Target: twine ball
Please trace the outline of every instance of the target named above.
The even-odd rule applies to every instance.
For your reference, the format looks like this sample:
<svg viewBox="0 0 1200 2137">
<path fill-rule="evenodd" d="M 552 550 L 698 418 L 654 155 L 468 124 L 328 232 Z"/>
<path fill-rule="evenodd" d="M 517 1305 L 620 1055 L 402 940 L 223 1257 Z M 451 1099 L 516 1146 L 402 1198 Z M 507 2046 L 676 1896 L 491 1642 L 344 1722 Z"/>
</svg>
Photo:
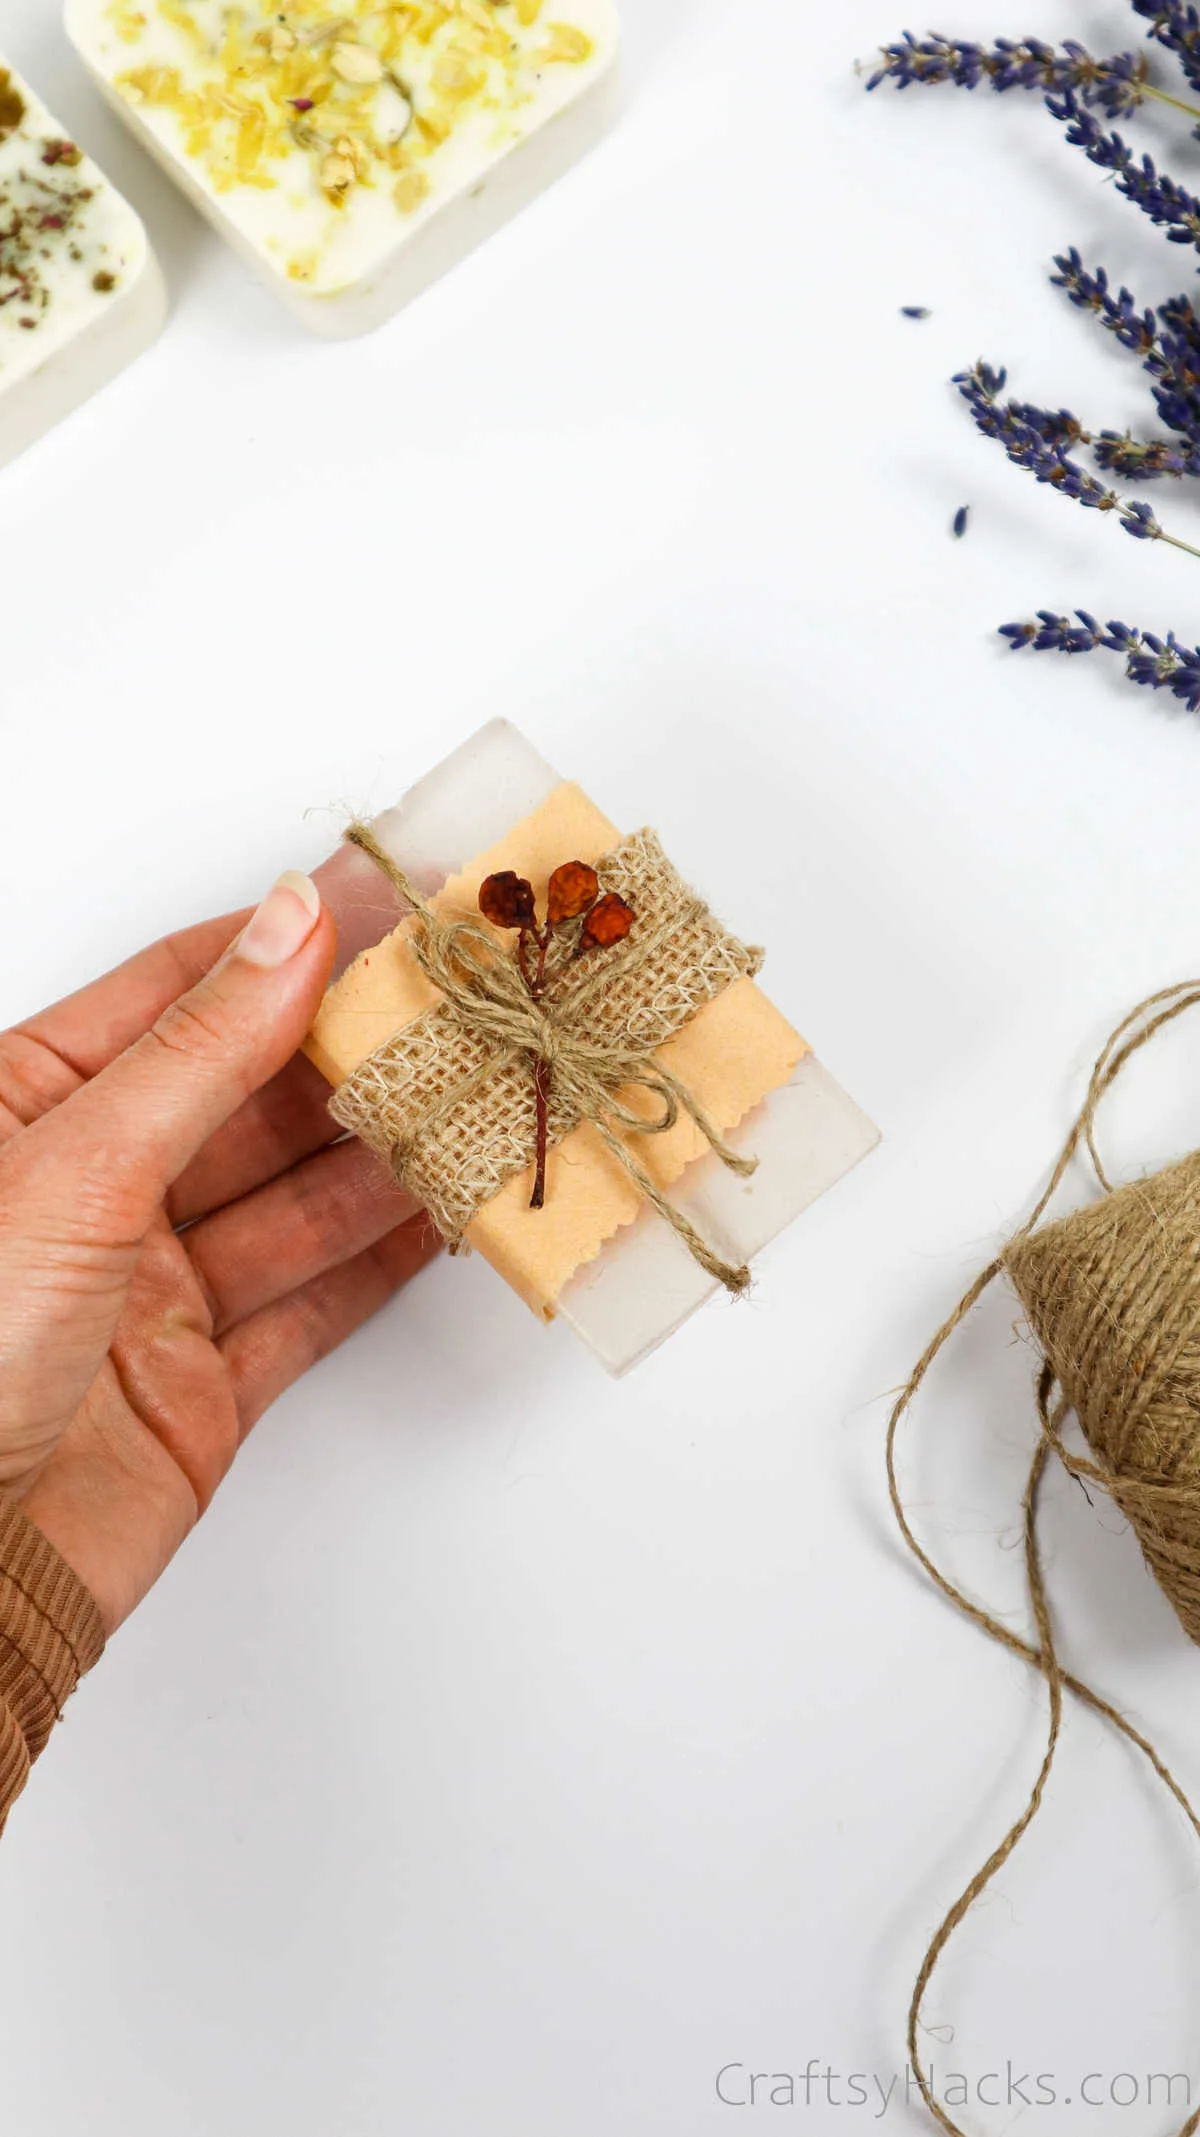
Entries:
<svg viewBox="0 0 1200 2137">
<path fill-rule="evenodd" d="M 1004 1265 L 1024 1307 L 1029 1326 L 1088 1442 L 1105 1487 L 1138 1535 L 1147 1562 L 1192 1640 L 1200 1641 L 1200 1152 L 1150 1177 L 1122 1186 L 1095 1204 L 1016 1239 L 1004 1254 Z"/>
<path fill-rule="evenodd" d="M 1150 1568 L 1190 1638 L 1200 1643 L 1200 1151 L 1146 1178 L 1112 1189 L 1093 1133 L 1098 1106 L 1128 1063 L 1164 1026 L 1200 1003 L 1200 979 L 1160 989 L 1123 1019 L 1100 1052 L 1082 1106 L 1041 1196 L 1020 1230 L 976 1278 L 923 1353 L 893 1406 L 887 1430 L 887 1477 L 892 1508 L 905 1543 L 939 1589 L 969 1621 L 1041 1674 L 1048 1690 L 1046 1749 L 1024 1807 L 942 1919 L 921 1960 L 909 2006 L 907 2040 L 911 2066 L 930 2115 L 949 2137 L 965 2137 L 935 2091 L 923 2058 L 923 2002 L 947 1943 L 1019 1845 L 1043 1804 L 1058 1749 L 1068 1697 L 1103 1719 L 1143 1755 L 1200 1840 L 1200 1814 L 1151 1741 L 1104 1696 L 1065 1668 L 1059 1654 L 1041 1554 L 1038 1517 L 1042 1481 L 1053 1456 L 1079 1481 L 1103 1487 L 1134 1528 Z M 959 1587 L 943 1572 L 914 1532 L 901 1494 L 896 1465 L 897 1432 L 929 1370 L 996 1278 L 1004 1273 L 1020 1300 L 1043 1361 L 1035 1392 L 1041 1428 L 1024 1492 L 1024 1550 L 1031 1623 L 1021 1632 Z M 1043 1221 L 1077 1154 L 1086 1148 L 1104 1197 L 1055 1223 Z M 1062 1442 L 1061 1422 L 1073 1410 L 1091 1452 L 1087 1459 Z M 1191 2110 L 1176 2137 L 1200 2137 L 1200 2106 Z"/>
</svg>

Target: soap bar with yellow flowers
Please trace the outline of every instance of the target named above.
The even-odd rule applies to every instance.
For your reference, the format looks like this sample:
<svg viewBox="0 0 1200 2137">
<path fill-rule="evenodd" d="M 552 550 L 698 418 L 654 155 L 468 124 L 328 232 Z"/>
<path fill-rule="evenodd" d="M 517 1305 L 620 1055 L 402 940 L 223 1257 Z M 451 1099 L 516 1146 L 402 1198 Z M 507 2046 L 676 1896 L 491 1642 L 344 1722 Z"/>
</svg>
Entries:
<svg viewBox="0 0 1200 2137">
<path fill-rule="evenodd" d="M 339 965 L 305 1049 L 334 1089 L 337 1117 L 360 1126 L 343 1094 L 375 1090 L 375 1067 L 402 1061 L 406 1103 L 417 1089 L 421 1132 L 448 1093 L 468 1136 L 475 1115 L 458 1103 L 470 1073 L 504 1129 L 508 1107 L 533 1120 L 538 1065 L 508 1022 L 548 954 L 550 1039 L 549 1093 L 577 1069 L 554 1017 L 571 1026 L 572 986 L 592 1000 L 582 1019 L 591 1049 L 614 1034 L 600 1013 L 632 985 L 636 1012 L 615 1011 L 632 1082 L 551 1140 L 539 1204 L 537 1147 L 524 1145 L 501 1179 L 481 1189 L 470 1147 L 453 1146 L 480 1202 L 463 1226 L 464 1240 L 494 1266 L 540 1319 L 567 1322 L 612 1373 L 621 1374 L 651 1352 L 722 1286 L 721 1270 L 743 1266 L 877 1143 L 878 1133 L 753 980 L 754 953 L 746 953 L 684 886 L 688 907 L 662 917 L 633 886 L 663 881 L 644 868 L 661 851 L 651 833 L 628 839 L 506 721 L 490 722 L 371 826 L 372 854 L 347 844 L 316 875 L 339 929 Z M 440 1028 L 464 955 L 471 981 L 474 959 L 500 964 L 508 992 L 486 980 L 485 1030 L 458 1032 L 462 1050 L 432 1076 L 427 1033 Z M 430 927 L 448 931 L 449 962 L 434 971 L 426 949 Z M 706 993 L 692 969 L 711 953 L 725 962 Z M 661 1093 L 682 1094 L 670 1126 L 660 1127 Z M 446 1183 L 435 1167 L 421 1174 L 419 1146 L 411 1185 Z M 391 1158 L 395 1118 L 369 1142 Z M 398 870 L 425 911 L 415 916 L 396 884 Z M 660 1042 L 664 1001 L 671 1035 Z M 613 1142 L 633 1153 L 631 1173 Z M 628 901 L 604 885 L 623 883 Z M 465 1021 L 475 1014 L 468 984 Z"/>
<path fill-rule="evenodd" d="M 146 146 L 222 233 L 313 331 L 329 335 L 353 335 L 378 326 L 554 180 L 600 136 L 614 112 L 619 25 L 613 0 L 360 0 L 159 0 L 67 0 L 67 33 L 101 88 Z"/>
</svg>

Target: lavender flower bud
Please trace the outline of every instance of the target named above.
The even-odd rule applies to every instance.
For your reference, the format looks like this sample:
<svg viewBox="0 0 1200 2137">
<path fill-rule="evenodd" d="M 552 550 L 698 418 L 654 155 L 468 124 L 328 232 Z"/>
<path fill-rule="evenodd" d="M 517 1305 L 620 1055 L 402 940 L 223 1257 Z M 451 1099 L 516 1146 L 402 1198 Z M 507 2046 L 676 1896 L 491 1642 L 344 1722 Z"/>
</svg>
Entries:
<svg viewBox="0 0 1200 2137">
<path fill-rule="evenodd" d="M 1133 12 L 1151 23 L 1147 37 L 1175 54 L 1186 77 L 1193 86 L 1200 87 L 1200 14 L 1194 5 L 1185 4 L 1185 0 L 1132 0 Z"/>
<path fill-rule="evenodd" d="M 1065 40 L 1060 50 L 1035 38 L 997 38 L 990 49 L 974 42 L 951 40 L 932 33 L 922 42 L 906 31 L 899 40 L 881 48 L 879 61 L 866 86 L 871 91 L 887 80 L 898 88 L 946 83 L 972 90 L 985 81 L 999 94 L 1013 88 L 1073 95 L 1113 117 L 1125 115 L 1142 102 L 1147 70 L 1143 56 L 1125 53 L 1097 61 L 1075 40 Z"/>
<path fill-rule="evenodd" d="M 1200 711 L 1200 647 L 1186 647 L 1172 631 L 1164 640 L 1151 633 L 1142 633 L 1115 619 L 1102 629 L 1094 617 L 1082 609 L 1075 612 L 1076 621 L 1046 610 L 1038 612 L 1038 621 L 1002 625 L 998 632 L 1013 650 L 1056 651 L 1071 654 L 1105 649 L 1124 657 L 1126 678 L 1140 686 L 1169 691 L 1193 713 Z"/>
</svg>

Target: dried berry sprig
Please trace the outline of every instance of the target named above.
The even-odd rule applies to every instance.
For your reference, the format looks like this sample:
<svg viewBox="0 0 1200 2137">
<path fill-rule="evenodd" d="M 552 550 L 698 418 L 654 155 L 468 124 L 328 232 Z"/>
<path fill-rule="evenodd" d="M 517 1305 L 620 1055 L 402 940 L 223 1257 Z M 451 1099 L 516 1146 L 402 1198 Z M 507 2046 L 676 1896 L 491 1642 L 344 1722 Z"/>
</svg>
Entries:
<svg viewBox="0 0 1200 2137">
<path fill-rule="evenodd" d="M 1140 632 L 1115 619 L 1102 627 L 1094 616 L 1080 608 L 1071 616 L 1059 616 L 1048 610 L 1039 611 L 1037 621 L 1002 625 L 999 632 L 1014 650 L 1055 651 L 1074 655 L 1104 649 L 1124 657 L 1127 678 L 1140 686 L 1167 690 L 1194 713 L 1200 710 L 1200 647 L 1186 647 L 1172 631 L 1165 640 L 1151 633 Z"/>
<path fill-rule="evenodd" d="M 590 865 L 575 860 L 559 866 L 548 880 L 546 922 L 538 924 L 534 891 L 530 882 L 510 870 L 493 873 L 481 886 L 478 900 L 481 914 L 495 927 L 518 932 L 516 963 L 532 1001 L 542 1002 L 562 968 L 552 972 L 547 965 L 552 947 L 565 940 L 565 930 L 579 923 L 575 939 L 567 954 L 570 962 L 593 951 L 615 948 L 629 936 L 636 916 L 623 898 L 614 892 L 602 893 L 598 875 Z M 544 1207 L 548 1153 L 550 1074 L 549 1062 L 539 1053 L 534 1062 L 536 1137 L 535 1179 L 529 1208 L 538 1210 Z"/>
<path fill-rule="evenodd" d="M 1060 49 L 1032 37 L 1015 40 L 998 37 L 989 48 L 972 41 L 951 40 L 932 33 L 922 42 L 906 31 L 898 41 L 882 47 L 866 88 L 873 90 L 886 80 L 897 88 L 948 83 L 971 90 L 985 83 L 998 93 L 1014 89 L 1077 94 L 1085 103 L 1097 105 L 1113 118 L 1135 109 L 1147 95 L 1154 95 L 1144 55 L 1124 53 L 1099 61 L 1075 40 L 1065 40 Z"/>
<path fill-rule="evenodd" d="M 1090 442 L 1090 436 L 1068 411 L 1050 412 L 1012 401 L 1003 406 L 998 399 L 1006 382 L 1006 373 L 981 361 L 954 379 L 980 431 L 1000 443 L 1011 462 L 1086 508 L 1116 515 L 1125 531 L 1138 540 L 1159 540 L 1199 557 L 1200 550 L 1163 530 L 1148 503 L 1122 498 L 1067 456 L 1063 442 Z"/>
</svg>

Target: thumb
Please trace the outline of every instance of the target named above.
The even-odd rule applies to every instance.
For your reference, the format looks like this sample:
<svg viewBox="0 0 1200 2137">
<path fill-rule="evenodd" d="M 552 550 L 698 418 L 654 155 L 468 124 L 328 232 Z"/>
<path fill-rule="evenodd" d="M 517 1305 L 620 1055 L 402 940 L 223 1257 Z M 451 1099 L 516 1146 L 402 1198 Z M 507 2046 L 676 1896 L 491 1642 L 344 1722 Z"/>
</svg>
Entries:
<svg viewBox="0 0 1200 2137">
<path fill-rule="evenodd" d="M 75 1161 L 95 1189 L 97 1158 L 101 1154 L 106 1186 L 130 1231 L 145 1230 L 170 1186 L 217 1128 L 252 1094 L 283 1067 L 305 1036 L 329 975 L 336 939 L 333 923 L 309 877 L 290 871 L 282 876 L 210 973 L 168 1008 L 143 1037 L 45 1120 L 46 1129 L 56 1128 L 54 1163 Z"/>
</svg>

